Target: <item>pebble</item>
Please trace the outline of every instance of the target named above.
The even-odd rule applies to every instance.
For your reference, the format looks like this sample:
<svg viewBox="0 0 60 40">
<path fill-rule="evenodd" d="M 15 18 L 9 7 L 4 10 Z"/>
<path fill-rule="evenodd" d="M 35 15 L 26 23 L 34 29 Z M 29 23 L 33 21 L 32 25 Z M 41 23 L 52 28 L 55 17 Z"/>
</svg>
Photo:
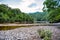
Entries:
<svg viewBox="0 0 60 40">
<path fill-rule="evenodd" d="M 55 32 L 59 31 L 57 30 L 57 28 L 52 28 L 50 26 L 48 27 L 48 26 L 26 27 L 26 28 L 17 28 L 17 29 L 13 29 L 13 30 L 0 31 L 0 40 L 43 40 L 39 37 L 39 35 L 37 31 L 38 29 L 48 29 L 51 30 L 52 32 L 54 32 L 53 34 L 55 34 L 56 35 Z M 54 40 L 54 39 L 52 38 Z M 55 29 L 56 29 L 56 30 Z M 54 31 L 55 30 L 55 31 Z M 60 35 L 60 34 L 59 34 Z"/>
</svg>

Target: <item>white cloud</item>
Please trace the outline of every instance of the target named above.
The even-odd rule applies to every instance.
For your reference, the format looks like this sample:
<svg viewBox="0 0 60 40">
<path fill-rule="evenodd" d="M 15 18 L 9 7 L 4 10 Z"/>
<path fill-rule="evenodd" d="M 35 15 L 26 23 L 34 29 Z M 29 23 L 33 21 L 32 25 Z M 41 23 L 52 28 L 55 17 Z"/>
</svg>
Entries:
<svg viewBox="0 0 60 40">
<path fill-rule="evenodd" d="M 14 8 L 18 8 L 23 12 L 29 13 L 30 12 L 42 11 L 43 5 L 43 1 L 45 0 L 22 0 L 22 2 L 21 2 L 16 5 L 15 6 L 16 2 L 14 5 L 11 5 L 7 4 L 11 7 Z M 33 4 L 31 3 L 36 3 L 36 7 L 29 7 L 29 5 Z"/>
<path fill-rule="evenodd" d="M 34 0 L 23 0 L 25 1 L 21 4 L 23 5 L 20 5 L 20 9 L 24 12 L 31 12 L 42 11 L 43 5 L 43 1 L 41 0 L 39 2 Z M 31 7 L 33 8 L 27 7 L 31 4 L 33 3 L 36 3 L 38 5 L 35 7 Z"/>
</svg>

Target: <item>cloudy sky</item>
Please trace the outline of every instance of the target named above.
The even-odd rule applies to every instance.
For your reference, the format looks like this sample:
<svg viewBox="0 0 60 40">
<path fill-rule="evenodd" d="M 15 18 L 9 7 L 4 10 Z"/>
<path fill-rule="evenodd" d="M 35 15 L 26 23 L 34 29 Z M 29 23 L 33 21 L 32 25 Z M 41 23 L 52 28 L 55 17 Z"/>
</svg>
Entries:
<svg viewBox="0 0 60 40">
<path fill-rule="evenodd" d="M 27 13 L 32 12 L 38 12 L 36 11 L 41 12 L 42 12 L 43 4 L 44 0 L 0 0 L 0 3 L 5 4 L 13 8 L 18 8 L 23 12 Z"/>
</svg>

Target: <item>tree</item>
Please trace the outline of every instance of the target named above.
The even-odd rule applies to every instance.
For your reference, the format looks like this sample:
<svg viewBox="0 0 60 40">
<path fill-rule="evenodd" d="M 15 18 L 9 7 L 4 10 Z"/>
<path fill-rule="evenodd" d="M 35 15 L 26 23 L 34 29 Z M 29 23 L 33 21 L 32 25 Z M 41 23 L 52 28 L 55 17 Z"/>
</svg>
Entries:
<svg viewBox="0 0 60 40">
<path fill-rule="evenodd" d="M 57 1 L 51 0 L 45 0 L 43 4 L 44 5 L 43 10 L 44 11 L 48 11 L 48 13 L 51 9 L 52 10 L 56 9 L 58 5 Z"/>
<path fill-rule="evenodd" d="M 60 8 L 54 10 L 51 10 L 49 13 L 48 20 L 51 22 L 59 22 L 60 18 Z"/>
<path fill-rule="evenodd" d="M 46 17 L 48 21 L 52 23 L 56 22 L 60 22 L 60 17 L 59 19 L 60 15 L 60 9 L 59 4 L 57 0 L 56 1 L 52 0 L 44 0 L 46 1 L 42 4 L 44 4 L 43 11 L 47 12 L 46 16 L 47 15 Z"/>
<path fill-rule="evenodd" d="M 13 9 L 4 4 L 0 4 L 0 23 L 7 23 L 5 22 L 10 23 L 18 22 L 21 23 L 25 21 L 28 22 L 29 20 L 32 24 L 33 18 L 29 15 L 20 11 L 21 10 L 17 8 Z"/>
</svg>

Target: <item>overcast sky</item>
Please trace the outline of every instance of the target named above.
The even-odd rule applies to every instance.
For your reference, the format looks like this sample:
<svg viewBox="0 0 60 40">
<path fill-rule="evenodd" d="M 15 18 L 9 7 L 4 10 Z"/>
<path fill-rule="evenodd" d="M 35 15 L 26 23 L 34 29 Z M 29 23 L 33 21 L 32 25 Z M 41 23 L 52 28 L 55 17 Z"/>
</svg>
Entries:
<svg viewBox="0 0 60 40">
<path fill-rule="evenodd" d="M 32 12 L 38 12 L 36 11 L 41 12 L 42 12 L 43 4 L 44 0 L 0 0 L 0 3 L 5 4 L 13 8 L 18 8 L 23 12 L 27 13 Z"/>
</svg>

